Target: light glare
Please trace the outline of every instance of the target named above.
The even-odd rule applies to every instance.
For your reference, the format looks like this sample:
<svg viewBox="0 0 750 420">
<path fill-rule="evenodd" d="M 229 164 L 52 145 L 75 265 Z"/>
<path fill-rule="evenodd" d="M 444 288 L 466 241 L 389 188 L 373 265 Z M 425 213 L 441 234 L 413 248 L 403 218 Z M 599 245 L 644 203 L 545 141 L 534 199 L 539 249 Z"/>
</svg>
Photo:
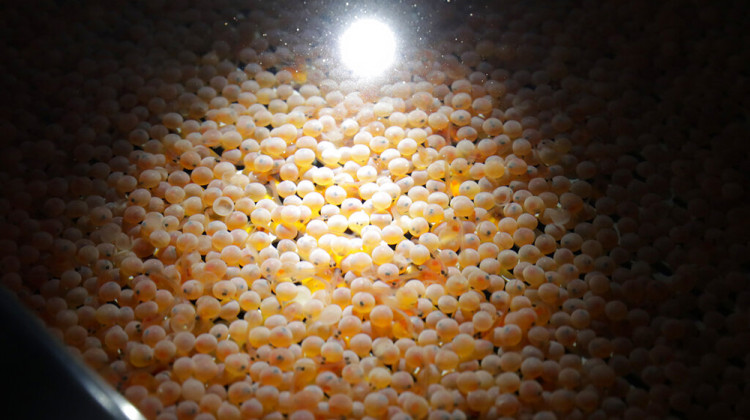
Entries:
<svg viewBox="0 0 750 420">
<path fill-rule="evenodd" d="M 344 33 L 340 39 L 341 58 L 344 64 L 358 75 L 366 78 L 375 77 L 391 66 L 395 58 L 396 41 L 393 33 L 388 26 L 374 19 L 364 19 L 354 22 Z"/>
</svg>

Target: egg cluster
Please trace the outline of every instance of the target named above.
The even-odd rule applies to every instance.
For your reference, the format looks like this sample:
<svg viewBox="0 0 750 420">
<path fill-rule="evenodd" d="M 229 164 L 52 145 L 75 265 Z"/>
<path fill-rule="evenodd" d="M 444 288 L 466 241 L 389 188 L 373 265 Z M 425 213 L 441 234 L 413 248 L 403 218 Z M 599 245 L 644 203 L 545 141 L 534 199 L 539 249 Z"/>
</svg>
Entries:
<svg viewBox="0 0 750 420">
<path fill-rule="evenodd" d="M 533 7 L 522 1 L 501 10 L 464 9 L 449 3 L 429 16 L 435 28 L 424 45 L 416 45 L 381 83 L 362 85 L 339 74 L 328 49 L 331 4 L 308 1 L 313 12 L 303 25 L 290 7 L 272 1 L 250 6 L 220 1 L 189 7 L 176 2 L 71 11 L 53 2 L 42 8 L 21 5 L 3 18 L 12 31 L 2 70 L 14 101 L 3 101 L 0 218 L 0 282 L 36 313 L 65 347 L 88 363 L 150 419 L 428 419 L 502 418 L 561 419 L 750 417 L 750 349 L 746 180 L 739 166 L 750 158 L 744 138 L 749 123 L 736 115 L 747 106 L 747 79 L 739 72 L 748 52 L 722 43 L 733 36 L 746 39 L 737 10 L 636 2 Z"/>
</svg>

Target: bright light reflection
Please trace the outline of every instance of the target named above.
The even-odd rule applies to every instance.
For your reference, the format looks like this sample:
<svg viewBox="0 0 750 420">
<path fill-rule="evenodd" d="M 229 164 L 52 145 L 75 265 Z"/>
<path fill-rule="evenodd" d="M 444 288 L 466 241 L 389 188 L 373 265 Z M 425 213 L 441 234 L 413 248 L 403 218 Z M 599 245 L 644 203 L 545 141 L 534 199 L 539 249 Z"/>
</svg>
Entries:
<svg viewBox="0 0 750 420">
<path fill-rule="evenodd" d="M 353 22 L 340 38 L 340 49 L 342 62 L 360 77 L 370 78 L 378 75 L 391 66 L 395 58 L 396 41 L 393 33 L 388 26 L 374 19 L 364 19 Z"/>
</svg>

